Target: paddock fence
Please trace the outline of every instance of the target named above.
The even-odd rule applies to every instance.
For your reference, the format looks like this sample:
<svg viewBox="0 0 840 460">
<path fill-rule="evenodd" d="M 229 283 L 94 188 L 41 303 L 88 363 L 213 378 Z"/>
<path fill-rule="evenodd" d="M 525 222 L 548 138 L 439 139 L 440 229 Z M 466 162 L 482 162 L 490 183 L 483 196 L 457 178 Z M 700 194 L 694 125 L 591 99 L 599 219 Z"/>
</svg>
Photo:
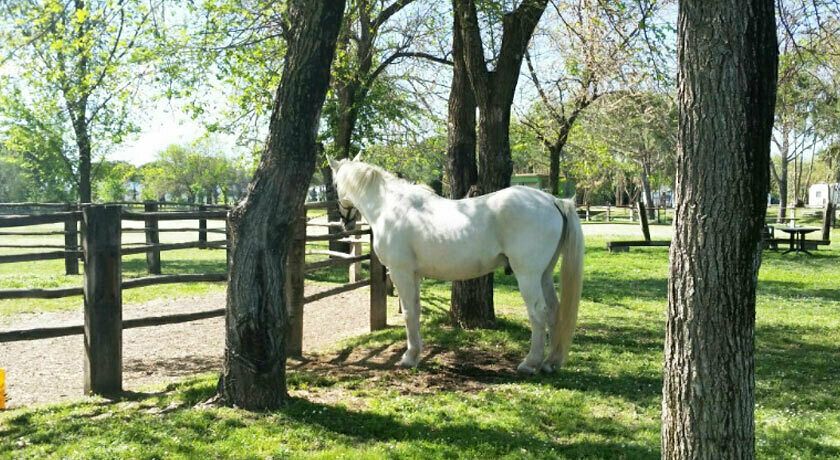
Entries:
<svg viewBox="0 0 840 460">
<path fill-rule="evenodd" d="M 167 325 L 224 316 L 225 308 L 122 320 L 122 290 L 165 284 L 227 281 L 230 253 L 225 256 L 225 272 L 213 273 L 161 274 L 161 252 L 192 248 L 229 251 L 228 209 L 216 206 L 199 205 L 196 210 L 161 211 L 161 203 L 146 202 L 140 212 L 135 204 L 69 205 L 42 207 L 53 211 L 34 214 L 0 215 L 0 248 L 50 251 L 0 255 L 0 264 L 63 258 L 70 274 L 79 274 L 78 261 L 83 260 L 83 286 L 40 289 L 0 289 L 0 299 L 52 299 L 82 295 L 84 307 L 83 323 L 52 327 L 0 331 L 0 343 L 79 335 L 84 335 L 85 350 L 84 393 L 111 394 L 122 391 L 122 329 Z M 318 224 L 307 220 L 307 211 L 337 206 L 337 202 L 306 203 L 304 213 L 295 220 L 292 245 L 287 261 L 286 289 L 290 322 L 287 343 L 287 353 L 293 357 L 302 354 L 303 314 L 305 304 L 370 285 L 370 329 L 375 330 L 386 327 L 386 306 L 385 269 L 372 249 L 373 235 L 369 228 L 363 227 L 345 232 L 338 223 Z M 306 274 L 333 267 L 347 267 L 349 282 L 306 296 L 304 292 Z M 145 253 L 148 276 L 123 279 L 122 256 Z M 53 236 L 64 236 L 64 244 L 3 244 L 3 236 Z M 161 232 L 196 232 L 197 241 L 160 243 Z M 350 243 L 351 252 L 344 253 L 321 249 L 324 242 L 341 241 Z M 197 221 L 198 227 L 160 227 L 161 221 Z M 143 232 L 145 243 L 123 243 L 122 234 Z M 64 224 L 64 230 L 31 230 L 24 227 L 45 224 Z M 224 228 L 208 228 L 207 221 L 224 221 Z M 224 239 L 208 240 L 207 234 L 224 233 Z M 362 262 L 368 265 L 369 277 L 363 278 Z M 135 226 L 122 226 L 126 222 L 133 222 Z M 307 262 L 307 256 L 319 259 Z M 363 245 L 368 245 L 368 252 L 363 252 Z"/>
</svg>

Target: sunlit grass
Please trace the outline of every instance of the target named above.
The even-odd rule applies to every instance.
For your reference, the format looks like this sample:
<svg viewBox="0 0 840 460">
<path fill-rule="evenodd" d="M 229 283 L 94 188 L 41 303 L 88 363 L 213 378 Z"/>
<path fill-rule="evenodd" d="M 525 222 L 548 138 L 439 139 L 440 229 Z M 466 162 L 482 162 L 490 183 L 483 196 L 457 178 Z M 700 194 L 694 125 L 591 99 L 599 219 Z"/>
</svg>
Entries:
<svg viewBox="0 0 840 460">
<path fill-rule="evenodd" d="M 630 253 L 608 254 L 605 241 L 619 237 L 589 236 L 587 246 L 586 279 L 578 329 L 569 364 L 554 376 L 521 377 L 509 371 L 495 374 L 461 374 L 455 384 L 424 391 L 424 383 L 455 365 L 438 356 L 427 356 L 417 371 L 370 370 L 376 378 L 332 371 L 290 370 L 290 389 L 296 397 L 284 409 L 260 415 L 227 408 L 197 408 L 193 405 L 214 395 L 216 376 L 201 376 L 119 402 L 90 401 L 10 411 L 0 416 L 0 456 L 27 458 L 216 458 L 220 457 L 401 458 L 659 458 L 661 372 L 668 270 L 666 248 L 632 249 Z M 840 458 L 840 413 L 836 393 L 840 364 L 840 234 L 835 230 L 832 247 L 818 251 L 814 257 L 766 251 L 760 275 L 756 336 L 756 433 L 759 458 Z M 500 326 L 495 330 L 461 331 L 447 326 L 448 284 L 426 280 L 423 286 L 424 319 L 423 328 L 427 349 L 479 354 L 511 367 L 526 351 L 529 331 L 514 278 L 497 273 L 496 303 Z M 386 347 L 399 347 L 405 338 L 403 328 L 392 328 L 345 341 L 339 348 L 372 355 Z M 337 273 L 321 275 L 326 279 L 341 281 Z M 638 229 L 628 225 L 630 236 Z M 396 301 L 390 298 L 391 315 Z"/>
</svg>

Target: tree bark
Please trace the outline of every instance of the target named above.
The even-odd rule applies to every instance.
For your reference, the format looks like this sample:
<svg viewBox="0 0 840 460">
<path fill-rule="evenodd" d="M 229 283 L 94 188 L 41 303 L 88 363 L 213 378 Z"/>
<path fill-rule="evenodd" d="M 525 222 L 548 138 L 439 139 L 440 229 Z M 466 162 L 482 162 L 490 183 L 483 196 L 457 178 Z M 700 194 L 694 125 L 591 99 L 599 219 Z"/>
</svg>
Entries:
<svg viewBox="0 0 840 460">
<path fill-rule="evenodd" d="M 382 5 L 383 9 L 376 17 L 372 17 L 369 0 L 359 0 L 356 9 L 358 16 L 358 35 L 351 40 L 353 34 L 351 23 L 353 18 L 348 14 L 338 43 L 343 52 L 349 53 L 351 41 L 356 44 L 353 73 L 343 80 L 336 77 L 333 84 L 337 98 L 338 119 L 335 128 L 334 138 L 335 154 L 337 158 L 350 158 L 353 149 L 352 144 L 353 135 L 358 122 L 359 112 L 367 97 L 370 87 L 378 73 L 373 67 L 374 47 L 382 23 L 414 0 L 396 0 L 386 7 Z M 331 171 L 323 171 L 327 200 L 336 200 L 338 196 L 332 180 L 325 180 L 331 176 Z M 337 252 L 350 253 L 350 244 L 337 241 L 329 241 L 329 250 Z M 328 221 L 338 221 L 340 217 L 337 208 L 328 208 Z M 329 233 L 338 233 L 341 229 L 330 227 Z"/>
<path fill-rule="evenodd" d="M 79 203 L 92 203 L 91 169 L 91 147 L 89 134 L 87 125 L 84 120 L 84 110 L 74 124 L 74 129 L 79 156 Z"/>
<path fill-rule="evenodd" d="M 754 458 L 754 356 L 755 292 L 761 257 L 761 232 L 764 222 L 769 181 L 770 141 L 776 93 L 777 57 L 773 0 L 682 0 L 678 14 L 679 96 L 680 109 L 676 191 L 675 232 L 670 254 L 671 261 L 662 407 L 662 458 L 695 459 Z"/>
<path fill-rule="evenodd" d="M 453 36 L 458 35 L 463 57 L 464 69 L 480 112 L 478 134 L 478 193 L 483 194 L 509 187 L 513 168 L 509 136 L 510 112 L 522 62 L 533 31 L 547 4 L 547 0 L 524 0 L 513 13 L 504 14 L 501 46 L 496 66 L 493 71 L 489 71 L 485 60 L 475 4 L 475 0 L 453 0 L 453 9 L 456 20 Z M 472 288 L 453 287 L 453 299 L 457 296 L 460 302 L 457 319 L 453 302 L 453 317 L 456 323 L 471 327 L 490 327 L 495 325 L 492 278 L 490 274 Z"/>
<path fill-rule="evenodd" d="M 777 181 L 779 188 L 779 209 L 777 222 L 781 223 L 785 221 L 786 215 L 786 210 L 788 203 L 788 172 L 789 162 L 786 158 L 787 152 L 783 152 L 779 167 L 780 171 Z"/>
<path fill-rule="evenodd" d="M 219 391 L 221 398 L 226 404 L 254 410 L 275 409 L 287 399 L 285 375 L 285 342 L 289 323 L 285 285 L 286 258 L 292 241 L 295 221 L 302 212 L 306 191 L 316 165 L 316 129 L 327 90 L 338 31 L 344 7 L 344 0 L 296 0 L 288 6 L 293 32 L 289 40 L 282 79 L 276 97 L 270 123 L 268 141 L 245 198 L 230 214 L 231 252 L 226 318 L 226 345 Z"/>
<path fill-rule="evenodd" d="M 641 176 L 643 201 L 646 207 L 647 217 L 652 220 L 656 218 L 655 211 L 656 213 L 656 207 L 652 197 L 652 189 L 650 181 L 650 174 L 651 170 L 650 165 L 647 161 L 643 161 L 642 164 Z"/>
<path fill-rule="evenodd" d="M 467 197 L 472 187 L 476 186 L 478 181 L 478 172 L 476 158 L 476 101 L 466 71 L 463 55 L 463 40 L 457 32 L 459 28 L 459 17 L 454 14 L 453 39 L 453 76 L 448 106 L 448 126 L 447 164 L 450 186 L 450 195 L 454 200 Z M 454 326 L 469 329 L 493 326 L 495 322 L 493 307 L 492 274 L 480 278 L 464 281 L 452 282 L 450 318 Z"/>
</svg>

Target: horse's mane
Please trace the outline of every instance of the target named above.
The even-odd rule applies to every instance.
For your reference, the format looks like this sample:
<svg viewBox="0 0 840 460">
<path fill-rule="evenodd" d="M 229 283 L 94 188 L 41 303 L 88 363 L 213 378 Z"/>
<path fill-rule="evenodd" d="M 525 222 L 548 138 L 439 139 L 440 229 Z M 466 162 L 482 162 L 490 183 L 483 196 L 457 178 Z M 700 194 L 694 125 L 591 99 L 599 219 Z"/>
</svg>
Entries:
<svg viewBox="0 0 840 460">
<path fill-rule="evenodd" d="M 389 172 L 378 166 L 357 161 L 348 161 L 344 160 L 335 176 L 335 181 L 338 188 L 344 195 L 358 197 L 371 188 L 377 188 L 382 187 L 387 183 L 389 183 L 403 187 L 415 187 L 429 192 L 434 193 L 428 186 L 422 185 L 415 185 L 408 181 L 397 177 Z"/>
</svg>

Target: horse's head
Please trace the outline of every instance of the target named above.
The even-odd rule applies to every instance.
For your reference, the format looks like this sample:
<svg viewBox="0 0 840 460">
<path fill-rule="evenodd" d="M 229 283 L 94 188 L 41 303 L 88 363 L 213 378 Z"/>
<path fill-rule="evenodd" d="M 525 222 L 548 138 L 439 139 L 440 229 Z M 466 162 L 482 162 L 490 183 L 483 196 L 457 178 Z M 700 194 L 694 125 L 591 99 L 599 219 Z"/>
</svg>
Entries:
<svg viewBox="0 0 840 460">
<path fill-rule="evenodd" d="M 338 178 L 340 168 L 349 161 L 355 162 L 359 160 L 361 153 L 359 153 L 351 160 L 344 159 L 336 161 L 328 156 L 328 161 L 333 174 L 333 179 L 339 197 L 338 202 L 338 209 L 342 224 L 345 231 L 355 230 L 356 222 L 360 215 L 357 209 L 347 195 Z"/>
</svg>

